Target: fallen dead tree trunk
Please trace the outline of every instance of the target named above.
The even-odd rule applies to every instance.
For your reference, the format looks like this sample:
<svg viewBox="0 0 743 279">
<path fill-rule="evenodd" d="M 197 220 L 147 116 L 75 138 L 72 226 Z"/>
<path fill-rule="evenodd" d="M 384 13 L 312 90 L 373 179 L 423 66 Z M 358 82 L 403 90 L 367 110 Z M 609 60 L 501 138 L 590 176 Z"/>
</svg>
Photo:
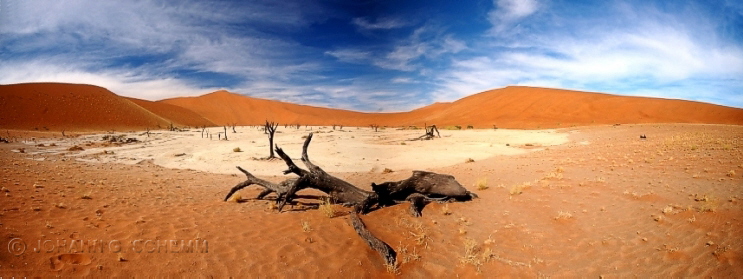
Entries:
<svg viewBox="0 0 743 279">
<path fill-rule="evenodd" d="M 361 238 L 365 240 L 368 245 L 374 250 L 378 252 L 383 259 L 384 259 L 386 264 L 390 266 L 394 266 L 396 261 L 396 253 L 393 248 L 386 243 L 376 237 L 367 229 L 365 225 L 356 212 L 351 212 L 350 217 L 351 223 L 354 229 Z"/>
<path fill-rule="evenodd" d="M 278 211 L 281 211 L 285 204 L 297 197 L 297 191 L 307 188 L 317 189 L 327 194 L 332 202 L 355 208 L 350 214 L 350 222 L 359 236 L 374 250 L 378 252 L 388 266 L 396 266 L 396 251 L 386 243 L 373 235 L 366 227 L 358 214 L 364 214 L 379 207 L 392 205 L 406 201 L 411 203 L 410 211 L 412 215 L 419 217 L 424 206 L 431 201 L 466 201 L 478 196 L 468 191 L 457 182 L 453 176 L 423 171 L 414 171 L 410 178 L 395 182 L 386 182 L 379 184 L 372 183 L 372 191 L 363 190 L 343 180 L 329 174 L 321 168 L 310 161 L 307 151 L 314 134 L 310 133 L 303 144 L 301 160 L 308 170 L 300 168 L 280 147 L 276 146 L 276 152 L 289 168 L 283 174 L 295 174 L 299 177 L 287 179 L 279 183 L 275 183 L 258 178 L 247 171 L 238 166 L 237 168 L 246 175 L 247 179 L 233 187 L 225 197 L 225 201 L 238 191 L 253 184 L 265 188 L 258 196 L 258 200 L 273 192 L 277 194 Z"/>
</svg>

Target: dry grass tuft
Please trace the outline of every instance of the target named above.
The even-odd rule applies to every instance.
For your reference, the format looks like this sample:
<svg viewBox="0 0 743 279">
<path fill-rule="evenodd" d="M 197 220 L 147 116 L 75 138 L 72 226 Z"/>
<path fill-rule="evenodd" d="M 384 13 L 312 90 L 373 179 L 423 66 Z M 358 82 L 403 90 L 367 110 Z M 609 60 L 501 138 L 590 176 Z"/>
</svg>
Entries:
<svg viewBox="0 0 743 279">
<path fill-rule="evenodd" d="M 308 232 L 312 231 L 312 229 L 309 224 L 308 221 L 302 220 L 301 223 L 302 228 L 303 232 Z"/>
<path fill-rule="evenodd" d="M 321 204 L 320 203 L 319 208 L 323 213 L 323 214 L 329 218 L 332 218 L 336 216 L 336 212 L 333 206 L 332 202 L 330 198 L 325 198 Z"/>
<path fill-rule="evenodd" d="M 229 201 L 232 202 L 238 203 L 241 202 L 242 198 L 241 194 L 239 193 L 235 193 L 230 197 Z"/>
<path fill-rule="evenodd" d="M 471 158 L 469 158 L 464 162 L 467 163 L 471 163 L 475 162 L 475 160 Z"/>
<path fill-rule="evenodd" d="M 441 209 L 443 215 L 451 215 L 452 213 L 452 212 L 449 207 L 449 204 L 448 203 L 444 205 Z"/>
<path fill-rule="evenodd" d="M 233 147 L 233 152 L 241 152 L 243 151 L 239 148 L 241 147 L 235 147 L 234 149 Z"/>
<path fill-rule="evenodd" d="M 513 186 L 510 190 L 509 193 L 512 195 L 517 195 L 522 194 L 524 190 L 532 186 L 530 182 L 524 182 L 524 183 L 517 185 Z"/>
<path fill-rule="evenodd" d="M 89 192 L 84 194 L 81 196 L 81 199 L 92 199 L 92 192 Z"/>
<path fill-rule="evenodd" d="M 487 177 L 482 177 L 478 179 L 475 185 L 477 190 L 485 190 L 489 188 L 487 185 Z"/>
<path fill-rule="evenodd" d="M 737 173 L 733 170 L 731 170 L 725 174 L 729 177 L 734 177 L 736 174 Z"/>
<path fill-rule="evenodd" d="M 385 174 L 387 173 L 391 173 L 394 172 L 394 171 L 388 168 L 386 168 L 381 172 Z"/>
<path fill-rule="evenodd" d="M 573 216 L 570 212 L 564 211 L 559 211 L 557 216 L 553 219 L 558 220 L 562 219 L 565 220 L 573 218 Z"/>
</svg>

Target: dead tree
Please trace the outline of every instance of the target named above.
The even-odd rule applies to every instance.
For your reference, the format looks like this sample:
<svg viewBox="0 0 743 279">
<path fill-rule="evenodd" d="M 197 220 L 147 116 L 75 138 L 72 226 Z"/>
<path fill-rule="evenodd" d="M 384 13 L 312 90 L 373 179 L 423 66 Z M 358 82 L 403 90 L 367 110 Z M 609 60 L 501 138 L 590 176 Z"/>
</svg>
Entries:
<svg viewBox="0 0 743 279">
<path fill-rule="evenodd" d="M 375 132 L 378 132 L 379 125 L 375 124 L 371 124 L 370 126 L 373 130 L 374 129 Z"/>
<path fill-rule="evenodd" d="M 228 127 L 224 126 L 224 133 L 225 137 L 224 140 L 226 141 L 228 140 L 227 135 L 227 128 Z"/>
<path fill-rule="evenodd" d="M 372 183 L 372 189 L 378 196 L 378 202 L 380 206 L 387 206 L 392 205 L 406 201 L 411 203 L 410 212 L 413 216 L 420 217 L 423 208 L 429 201 L 468 201 L 479 196 L 465 189 L 453 176 L 424 171 L 413 171 L 412 177 L 396 182 L 386 182 L 379 184 Z"/>
<path fill-rule="evenodd" d="M 277 146 L 276 151 L 280 157 L 284 160 L 288 167 L 284 174 L 294 173 L 299 176 L 296 182 L 291 185 L 283 199 L 279 200 L 278 210 L 280 211 L 286 203 L 292 199 L 294 195 L 299 189 L 312 188 L 319 190 L 329 195 L 333 202 L 355 207 L 355 211 L 362 213 L 368 212 L 372 206 L 376 204 L 378 196 L 374 193 L 360 189 L 345 181 L 330 175 L 310 161 L 306 152 L 313 135 L 314 134 L 310 133 L 305 140 L 301 160 L 309 170 L 300 169 L 289 156 L 285 154 L 281 148 Z"/>
<path fill-rule="evenodd" d="M 424 124 L 425 134 L 416 138 L 410 139 L 411 141 L 422 140 L 431 140 L 435 138 L 437 135 L 440 139 L 441 138 L 440 134 L 436 126 L 437 125 L 434 125 L 428 126 Z M 436 133 L 436 135 L 434 135 L 434 130 Z"/>
<path fill-rule="evenodd" d="M 411 201 L 411 214 L 421 217 L 421 210 L 425 204 L 431 201 L 469 200 L 477 196 L 463 188 L 451 175 L 439 174 L 416 170 L 410 178 L 395 182 L 386 182 L 379 184 L 371 184 L 375 192 L 366 191 L 327 173 L 321 168 L 310 161 L 307 151 L 313 136 L 311 132 L 306 138 L 303 145 L 301 159 L 308 170 L 298 167 L 293 161 L 280 147 L 276 146 L 276 152 L 284 161 L 288 168 L 283 174 L 293 173 L 299 177 L 289 179 L 277 184 L 256 177 L 238 166 L 238 169 L 246 175 L 247 179 L 233 187 L 225 198 L 225 202 L 236 192 L 251 185 L 258 185 L 264 188 L 257 198 L 262 198 L 271 193 L 277 193 L 278 210 L 281 211 L 284 205 L 296 197 L 296 192 L 302 189 L 311 188 L 319 190 L 327 194 L 332 202 L 351 206 L 355 209 L 350 213 L 350 221 L 356 232 L 371 248 L 379 253 L 387 265 L 394 265 L 396 261 L 396 252 L 387 244 L 373 235 L 366 227 L 358 214 L 363 214 L 381 206 L 391 205 L 403 201 Z"/>
<path fill-rule="evenodd" d="M 204 133 L 206 129 L 205 125 L 203 126 L 202 127 L 201 135 L 202 139 L 204 137 Z M 208 137 L 208 132 L 207 135 Z"/>
<path fill-rule="evenodd" d="M 275 122 L 270 122 L 266 120 L 264 125 L 264 129 L 269 138 L 269 142 L 270 156 L 266 159 L 271 159 L 276 158 L 274 152 L 274 135 L 279 124 Z"/>
<path fill-rule="evenodd" d="M 235 130 L 236 126 L 237 123 L 233 123 L 232 126 L 233 133 L 236 133 L 236 128 Z"/>
</svg>

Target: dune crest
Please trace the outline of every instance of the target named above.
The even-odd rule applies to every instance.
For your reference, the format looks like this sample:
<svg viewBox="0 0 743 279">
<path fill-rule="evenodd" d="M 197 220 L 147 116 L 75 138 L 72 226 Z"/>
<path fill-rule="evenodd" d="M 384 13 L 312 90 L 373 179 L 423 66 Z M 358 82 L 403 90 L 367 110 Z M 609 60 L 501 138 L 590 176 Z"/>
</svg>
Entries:
<svg viewBox="0 0 743 279">
<path fill-rule="evenodd" d="M 634 97 L 556 89 L 514 86 L 482 92 L 451 102 L 436 103 L 407 112 L 387 113 L 369 113 L 304 105 L 250 97 L 222 90 L 196 97 L 172 98 L 154 102 L 119 96 L 103 88 L 91 85 L 52 83 L 31 83 L 27 84 L 0 85 L 0 107 L 5 113 L 0 116 L 0 127 L 12 129 L 45 130 L 98 130 L 164 128 L 170 125 L 185 126 L 261 125 L 265 120 L 275 121 L 281 124 L 363 126 L 374 124 L 384 126 L 418 126 L 434 124 L 443 127 L 511 128 L 526 129 L 613 124 L 659 123 L 694 123 L 743 125 L 743 109 L 691 101 L 641 97 Z"/>
<path fill-rule="evenodd" d="M 215 124 L 186 109 L 165 104 L 130 98 L 121 97 L 102 87 L 80 84 L 48 83 L 30 83 L 26 84 L 0 85 L 0 108 L 3 112 L 0 116 L 0 127 L 11 129 L 36 130 L 42 131 L 47 130 L 57 131 L 66 130 L 88 130 L 92 131 L 158 128 L 166 128 L 172 123 L 179 126 L 190 126 L 213 125 Z"/>
</svg>

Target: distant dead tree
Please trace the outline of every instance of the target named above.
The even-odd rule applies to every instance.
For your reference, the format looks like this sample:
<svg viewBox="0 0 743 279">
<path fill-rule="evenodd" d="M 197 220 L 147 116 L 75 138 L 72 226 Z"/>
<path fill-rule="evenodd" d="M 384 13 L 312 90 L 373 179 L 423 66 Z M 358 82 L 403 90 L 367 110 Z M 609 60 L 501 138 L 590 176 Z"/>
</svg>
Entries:
<svg viewBox="0 0 743 279">
<path fill-rule="evenodd" d="M 493 125 L 493 129 L 496 130 L 498 129 L 496 125 Z"/>
<path fill-rule="evenodd" d="M 264 126 L 264 128 L 266 132 L 269 136 L 269 140 L 270 156 L 266 159 L 271 159 L 276 158 L 274 152 L 274 135 L 279 124 L 275 122 L 270 122 L 266 119 Z"/>
<path fill-rule="evenodd" d="M 416 138 L 410 139 L 411 141 L 422 140 L 431 140 L 435 138 L 437 135 L 440 139 L 441 138 L 440 134 L 436 126 L 437 125 L 426 126 L 428 125 L 424 124 L 425 134 L 421 136 Z M 436 133 L 436 135 L 434 135 L 434 130 Z"/>
<path fill-rule="evenodd" d="M 233 133 L 236 133 L 236 130 L 235 130 L 237 123 L 233 123 L 232 126 Z"/>
<path fill-rule="evenodd" d="M 225 137 L 224 140 L 226 141 L 228 140 L 227 135 L 227 128 L 228 127 L 224 126 L 224 133 Z"/>
<path fill-rule="evenodd" d="M 378 132 L 379 125 L 375 124 L 371 124 L 370 126 L 373 130 L 374 129 L 375 132 Z"/>
<path fill-rule="evenodd" d="M 473 125 L 469 125 L 468 124 L 467 129 L 474 129 Z"/>
<path fill-rule="evenodd" d="M 204 137 L 204 133 L 206 129 L 206 127 L 204 124 L 202 127 L 201 135 L 202 139 Z M 207 135 L 208 137 L 208 133 L 207 131 Z"/>
</svg>

